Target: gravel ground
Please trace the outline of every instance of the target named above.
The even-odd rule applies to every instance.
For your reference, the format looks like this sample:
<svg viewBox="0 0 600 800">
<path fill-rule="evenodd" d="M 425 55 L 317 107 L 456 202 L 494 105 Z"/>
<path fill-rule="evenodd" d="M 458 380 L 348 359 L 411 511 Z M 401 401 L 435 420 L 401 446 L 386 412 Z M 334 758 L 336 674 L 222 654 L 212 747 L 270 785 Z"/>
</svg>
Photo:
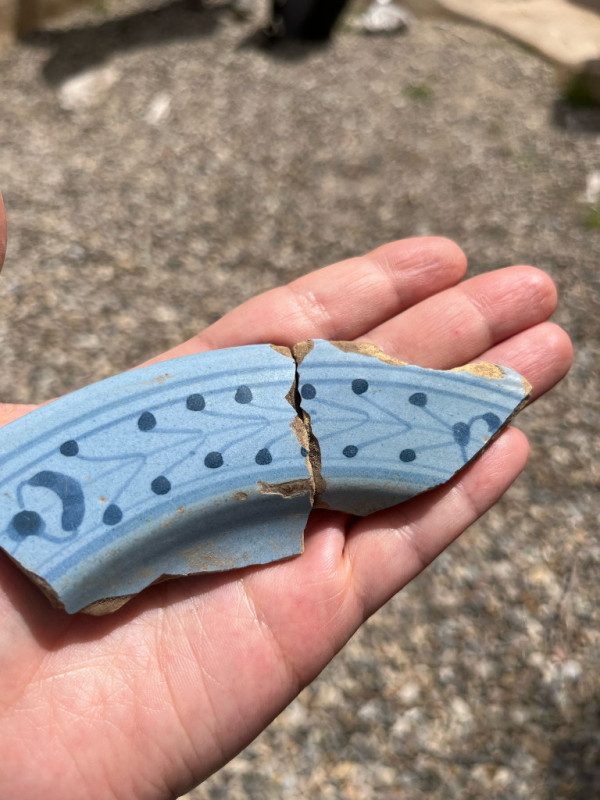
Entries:
<svg viewBox="0 0 600 800">
<path fill-rule="evenodd" d="M 393 238 L 434 232 L 455 238 L 468 253 L 472 274 L 509 263 L 533 263 L 548 269 L 562 292 L 558 319 L 574 337 L 577 355 L 572 375 L 558 389 L 519 419 L 534 445 L 529 468 L 505 499 L 412 585 L 372 619 L 316 681 L 237 759 L 190 795 L 194 800 L 291 798 L 410 799 L 496 798 L 554 800 L 600 797 L 600 646 L 598 509 L 600 392 L 595 370 L 600 328 L 597 258 L 600 236 L 600 116 L 567 108 L 559 103 L 551 67 L 503 37 L 464 24 L 422 20 L 405 36 L 377 39 L 342 32 L 325 50 L 270 52 L 239 46 L 253 24 L 235 22 L 222 6 L 193 14 L 179 1 L 153 11 L 141 2 L 109 3 L 71 18 L 72 27 L 35 35 L 0 58 L 0 180 L 9 214 L 9 253 L 0 286 L 3 401 L 39 401 L 112 374 L 179 342 L 256 292 Z M 99 70 L 87 95 L 67 81 L 90 67 Z"/>
</svg>

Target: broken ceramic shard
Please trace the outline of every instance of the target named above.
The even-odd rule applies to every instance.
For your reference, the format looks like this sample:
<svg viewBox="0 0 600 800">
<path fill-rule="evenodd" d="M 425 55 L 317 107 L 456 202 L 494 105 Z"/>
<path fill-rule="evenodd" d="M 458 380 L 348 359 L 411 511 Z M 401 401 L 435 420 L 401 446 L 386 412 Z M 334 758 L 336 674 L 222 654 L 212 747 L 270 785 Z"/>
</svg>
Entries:
<svg viewBox="0 0 600 800">
<path fill-rule="evenodd" d="M 296 346 L 293 356 L 286 348 L 258 345 L 198 354 L 131 371 L 90 386 L 40 408 L 0 430 L 0 545 L 56 604 L 72 612 L 107 613 L 149 585 L 167 577 L 231 569 L 279 560 L 301 553 L 304 528 L 313 503 L 362 515 L 391 506 L 448 480 L 488 444 L 525 401 L 530 389 L 519 375 L 502 367 L 479 365 L 448 373 L 399 364 L 372 346 L 315 340 Z"/>
<path fill-rule="evenodd" d="M 282 559 L 301 552 L 303 531 L 311 506 L 309 473 L 291 425 L 297 414 L 286 398 L 295 379 L 295 365 L 292 357 L 267 346 L 253 346 L 186 357 L 128 372 L 86 388 L 44 406 L 0 431 L 0 544 L 13 559 L 34 576 L 71 613 L 106 598 L 127 597 L 165 576 L 220 570 Z M 259 490 L 260 481 L 276 486 L 296 482 L 296 491 L 289 495 Z"/>
<path fill-rule="evenodd" d="M 309 347 L 304 343 L 295 347 L 302 407 L 308 417 L 314 439 L 318 442 L 321 486 L 318 490 L 317 505 L 362 516 L 393 506 L 445 482 L 475 457 L 502 428 L 529 394 L 530 388 L 515 371 L 488 364 L 472 365 L 457 371 L 437 371 L 406 364 L 400 365 L 371 346 L 316 340 Z"/>
</svg>

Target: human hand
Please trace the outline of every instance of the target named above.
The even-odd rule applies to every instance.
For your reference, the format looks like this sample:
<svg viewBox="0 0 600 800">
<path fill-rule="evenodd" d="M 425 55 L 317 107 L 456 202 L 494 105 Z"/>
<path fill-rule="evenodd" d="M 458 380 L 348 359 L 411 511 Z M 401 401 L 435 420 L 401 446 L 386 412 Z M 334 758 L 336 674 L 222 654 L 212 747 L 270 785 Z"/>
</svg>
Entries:
<svg viewBox="0 0 600 800">
<path fill-rule="evenodd" d="M 528 450 L 523 434 L 508 428 L 481 457 L 448 484 L 395 508 L 358 520 L 338 512 L 314 511 L 308 523 L 304 555 L 286 562 L 163 583 L 148 589 L 110 617 L 95 618 L 58 612 L 4 556 L 0 561 L 0 610 L 2 614 L 0 690 L 0 743 L 3 754 L 0 796 L 28 798 L 168 798 L 184 792 L 224 764 L 255 737 L 327 663 L 365 619 L 404 586 L 502 495 L 524 466 Z M 547 320 L 556 303 L 555 289 L 546 274 L 529 267 L 511 267 L 461 282 L 466 262 L 457 246 L 443 239 L 412 239 L 385 245 L 369 254 L 311 274 L 249 301 L 197 336 L 155 360 L 217 348 L 264 342 L 289 345 L 311 337 L 369 340 L 396 357 L 434 368 L 450 368 L 472 360 L 490 360 L 518 370 L 533 384 L 535 398 L 550 388 L 568 370 L 572 351 L 566 334 Z M 9 421 L 32 407 L 0 406 L 0 420 Z M 0 263 L 5 222 L 0 211 Z"/>
</svg>

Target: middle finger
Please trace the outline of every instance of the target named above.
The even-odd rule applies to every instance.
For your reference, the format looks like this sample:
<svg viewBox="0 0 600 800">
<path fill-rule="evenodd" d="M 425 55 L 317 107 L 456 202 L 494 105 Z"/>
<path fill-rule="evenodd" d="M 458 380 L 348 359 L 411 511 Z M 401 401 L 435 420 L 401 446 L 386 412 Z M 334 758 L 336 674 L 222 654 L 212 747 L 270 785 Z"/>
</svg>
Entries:
<svg viewBox="0 0 600 800">
<path fill-rule="evenodd" d="M 553 282 L 547 274 L 535 268 L 526 266 L 514 266 L 477 276 L 428 298 L 373 329 L 362 339 L 373 343 L 389 354 L 424 367 L 447 369 L 464 364 L 479 357 L 481 353 L 500 342 L 547 319 L 555 311 L 557 296 Z"/>
</svg>

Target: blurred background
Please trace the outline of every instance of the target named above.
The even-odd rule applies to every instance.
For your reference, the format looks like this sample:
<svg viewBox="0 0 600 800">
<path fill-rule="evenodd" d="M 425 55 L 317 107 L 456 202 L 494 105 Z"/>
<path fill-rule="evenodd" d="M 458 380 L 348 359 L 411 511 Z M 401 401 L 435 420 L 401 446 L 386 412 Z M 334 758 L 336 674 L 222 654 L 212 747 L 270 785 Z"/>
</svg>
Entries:
<svg viewBox="0 0 600 800">
<path fill-rule="evenodd" d="M 244 299 L 318 267 L 400 237 L 439 233 L 453 238 L 467 251 L 471 275 L 504 265 L 530 262 L 550 272 L 563 298 L 556 318 L 573 336 L 577 359 L 568 380 L 518 419 L 534 445 L 529 468 L 500 504 L 360 631 L 328 668 L 249 748 L 187 799 L 376 798 L 383 800 L 497 798 L 553 800 L 600 798 L 600 544 L 598 540 L 600 412 L 598 369 L 600 321 L 600 120 L 595 85 L 594 21 L 600 24 L 592 0 L 481 0 L 465 12 L 459 0 L 410 4 L 414 13 L 386 35 L 367 34 L 366 3 L 350 3 L 327 46 L 272 41 L 267 3 L 100 0 L 80 4 L 52 21 L 36 17 L 36 3 L 24 4 L 16 21 L 13 4 L 0 0 L 5 45 L 0 54 L 0 182 L 7 208 L 10 243 L 0 285 L 1 401 L 38 402 L 126 369 L 194 334 Z M 563 34 L 580 19 L 580 35 L 565 41 Z M 514 28 L 525 12 L 529 34 Z M 551 16 L 569 6 L 576 17 Z"/>
</svg>

